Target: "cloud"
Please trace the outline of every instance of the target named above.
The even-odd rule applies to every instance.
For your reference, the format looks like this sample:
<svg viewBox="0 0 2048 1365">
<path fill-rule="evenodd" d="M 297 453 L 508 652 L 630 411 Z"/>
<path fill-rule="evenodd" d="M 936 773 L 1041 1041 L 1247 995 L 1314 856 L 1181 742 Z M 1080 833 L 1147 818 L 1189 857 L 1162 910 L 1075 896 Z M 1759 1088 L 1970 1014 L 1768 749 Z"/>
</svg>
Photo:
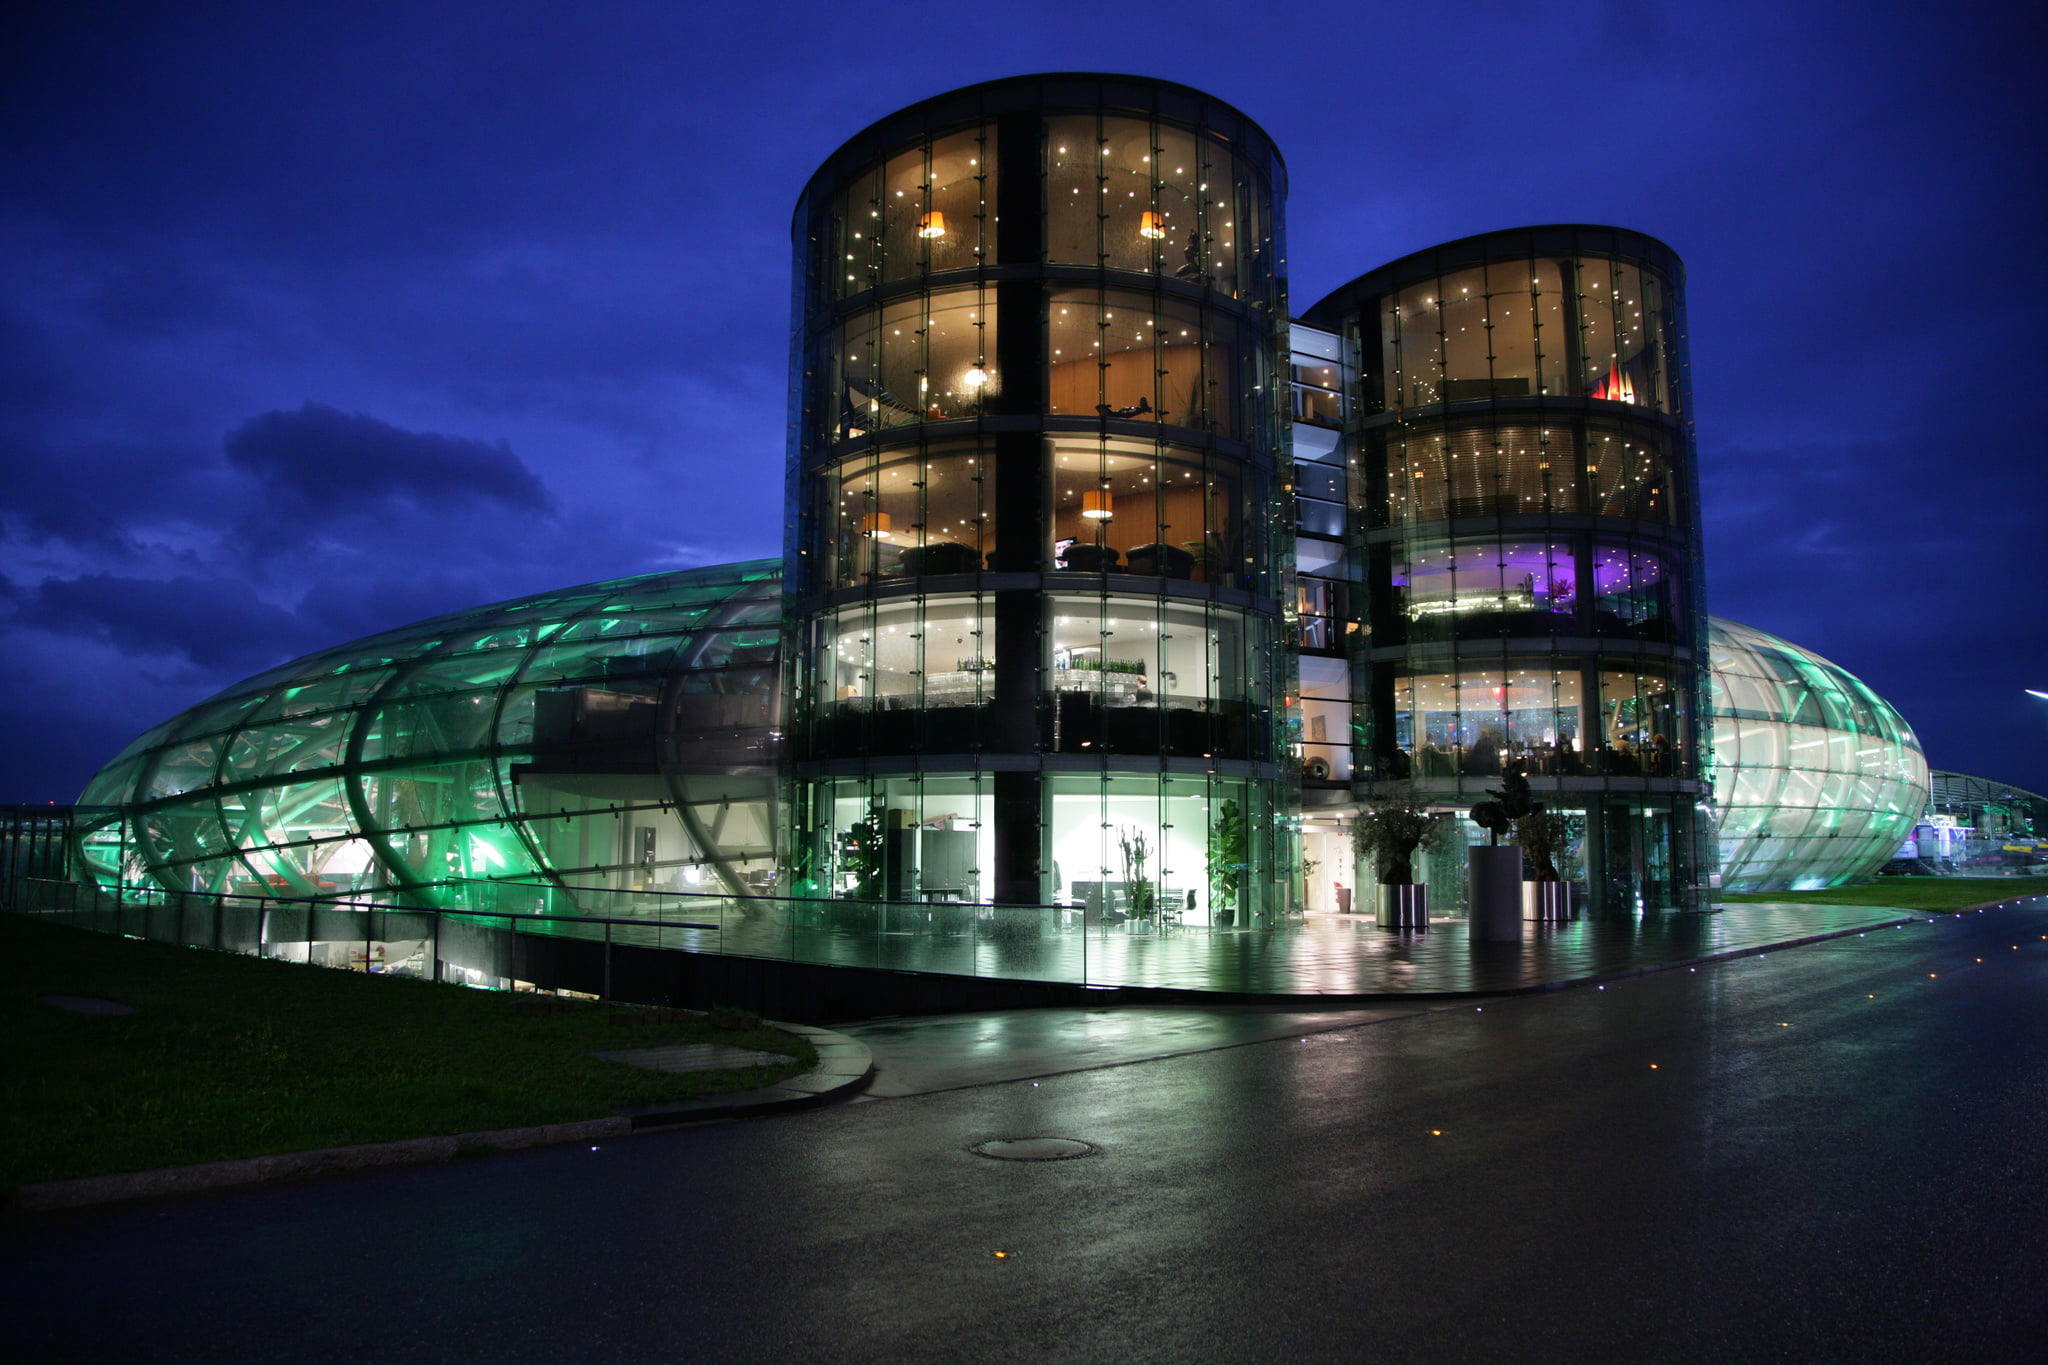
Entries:
<svg viewBox="0 0 2048 1365">
<path fill-rule="evenodd" d="M 32 588 L 13 587 L 0 600 L 13 607 L 13 625 L 102 642 L 125 654 L 173 658 L 209 672 L 254 668 L 314 647 L 302 622 L 294 613 L 260 599 L 244 581 L 215 577 L 142 578 L 101 573 L 66 579 L 49 579 Z"/>
<path fill-rule="evenodd" d="M 229 464 L 258 480 L 266 494 L 277 501 L 276 514 L 293 518 L 300 527 L 323 526 L 357 515 L 396 509 L 417 510 L 494 507 L 545 515 L 553 502 L 538 478 L 506 444 L 404 429 L 364 414 L 352 414 L 308 401 L 295 412 L 268 411 L 247 422 L 227 436 L 224 448 Z"/>
</svg>

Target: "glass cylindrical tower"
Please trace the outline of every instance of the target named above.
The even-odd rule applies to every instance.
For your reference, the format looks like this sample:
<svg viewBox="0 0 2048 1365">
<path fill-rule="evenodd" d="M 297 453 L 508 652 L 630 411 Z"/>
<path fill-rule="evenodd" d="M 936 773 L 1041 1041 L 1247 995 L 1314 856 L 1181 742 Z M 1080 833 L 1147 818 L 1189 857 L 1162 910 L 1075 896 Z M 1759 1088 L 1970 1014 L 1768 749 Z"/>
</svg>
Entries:
<svg viewBox="0 0 2048 1365">
<path fill-rule="evenodd" d="M 1314 307 L 1307 319 L 1356 343 L 1364 376 L 1353 422 L 1355 523 L 1365 571 L 1369 665 L 1359 678 L 1373 781 L 1412 781 L 1448 808 L 1468 806 L 1519 763 L 1545 801 L 1574 817 L 1573 868 L 1599 911 L 1698 906 L 1710 868 L 1701 710 L 1705 628 L 1680 260 L 1666 245 L 1640 234 L 1608 228 L 1563 225 L 1488 233 L 1414 254 L 1357 279 Z"/>
<path fill-rule="evenodd" d="M 1123 76 L 1060 75 L 999 80 L 932 98 L 877 123 L 846 143 L 812 178 L 795 213 L 797 282 L 786 587 L 791 829 L 798 886 L 846 898 L 1079 905 L 1103 915 L 1235 922 L 1285 903 L 1280 732 L 1290 671 L 1279 606 L 1288 561 L 1279 340 L 1286 318 L 1280 211 L 1284 171 L 1270 140 L 1239 111 L 1186 86 Z"/>
</svg>

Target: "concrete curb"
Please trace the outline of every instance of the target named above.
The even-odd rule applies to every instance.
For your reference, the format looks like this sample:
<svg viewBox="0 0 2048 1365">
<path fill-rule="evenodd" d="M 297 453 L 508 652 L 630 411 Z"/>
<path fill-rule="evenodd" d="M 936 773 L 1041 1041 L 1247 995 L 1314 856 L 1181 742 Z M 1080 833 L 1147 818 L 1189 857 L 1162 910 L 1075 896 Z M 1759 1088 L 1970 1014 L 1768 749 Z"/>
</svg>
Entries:
<svg viewBox="0 0 2048 1365">
<path fill-rule="evenodd" d="M 22 1212 L 40 1212 L 83 1208 L 134 1200 L 228 1189 L 282 1180 L 394 1166 L 444 1162 L 464 1155 L 611 1139 L 685 1123 L 768 1114 L 818 1106 L 850 1097 L 872 1080 L 873 1060 L 869 1048 L 848 1036 L 812 1026 L 769 1021 L 772 1026 L 808 1039 L 818 1051 L 820 1061 L 808 1071 L 768 1086 L 693 1099 L 675 1105 L 588 1120 L 321 1149 L 149 1170 L 20 1185 L 8 1202 Z"/>
<path fill-rule="evenodd" d="M 777 1022 L 773 1026 L 808 1039 L 817 1051 L 819 1060 L 810 1070 L 766 1087 L 693 1099 L 676 1104 L 627 1112 L 624 1117 L 634 1131 L 726 1118 L 759 1116 L 816 1107 L 851 1097 L 870 1083 L 875 1066 L 870 1048 L 847 1035 L 814 1026 Z"/>
</svg>

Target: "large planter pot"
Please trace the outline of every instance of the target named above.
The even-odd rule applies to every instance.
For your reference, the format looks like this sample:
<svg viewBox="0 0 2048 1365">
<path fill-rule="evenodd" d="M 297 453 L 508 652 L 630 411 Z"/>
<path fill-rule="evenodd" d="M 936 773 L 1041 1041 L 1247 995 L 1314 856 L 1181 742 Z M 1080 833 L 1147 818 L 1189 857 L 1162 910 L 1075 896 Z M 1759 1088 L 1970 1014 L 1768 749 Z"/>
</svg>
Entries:
<svg viewBox="0 0 2048 1365">
<path fill-rule="evenodd" d="M 1560 881 L 1525 881 L 1522 885 L 1522 914 L 1524 919 L 1541 923 L 1564 923 L 1576 917 L 1572 883 Z"/>
<path fill-rule="evenodd" d="M 1522 850 L 1514 845 L 1494 846 L 1479 845 L 1468 849 L 1468 868 L 1470 892 L 1470 934 L 1473 941 L 1517 942 L 1522 939 Z"/>
<path fill-rule="evenodd" d="M 1427 886 L 1419 884 L 1381 884 L 1377 887 L 1378 897 L 1377 923 L 1380 927 L 1389 929 L 1426 930 L 1428 926 L 1427 901 Z"/>
</svg>

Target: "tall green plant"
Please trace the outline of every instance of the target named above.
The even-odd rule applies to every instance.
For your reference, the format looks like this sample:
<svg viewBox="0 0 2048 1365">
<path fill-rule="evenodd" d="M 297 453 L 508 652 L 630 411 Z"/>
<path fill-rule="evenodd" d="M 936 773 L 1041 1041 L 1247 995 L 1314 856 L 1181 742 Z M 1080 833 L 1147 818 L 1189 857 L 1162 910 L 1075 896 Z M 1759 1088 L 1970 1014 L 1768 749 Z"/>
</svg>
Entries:
<svg viewBox="0 0 2048 1365">
<path fill-rule="evenodd" d="M 1242 905 L 1249 872 L 1250 829 L 1243 807 L 1235 799 L 1225 799 L 1212 815 L 1207 848 L 1207 870 L 1209 878 L 1212 913 L 1217 924 L 1227 927 L 1233 924 Z"/>
<path fill-rule="evenodd" d="M 856 822 L 842 837 L 842 864 L 855 880 L 851 895 L 856 899 L 878 899 L 882 891 L 885 840 L 884 831 L 884 807 L 878 804 L 869 811 L 867 818 Z"/>
<path fill-rule="evenodd" d="M 1149 918 L 1156 908 L 1156 893 L 1147 869 L 1150 855 L 1149 843 L 1143 831 L 1119 827 L 1118 840 L 1122 863 L 1123 880 L 1132 918 L 1140 919 Z"/>
</svg>

